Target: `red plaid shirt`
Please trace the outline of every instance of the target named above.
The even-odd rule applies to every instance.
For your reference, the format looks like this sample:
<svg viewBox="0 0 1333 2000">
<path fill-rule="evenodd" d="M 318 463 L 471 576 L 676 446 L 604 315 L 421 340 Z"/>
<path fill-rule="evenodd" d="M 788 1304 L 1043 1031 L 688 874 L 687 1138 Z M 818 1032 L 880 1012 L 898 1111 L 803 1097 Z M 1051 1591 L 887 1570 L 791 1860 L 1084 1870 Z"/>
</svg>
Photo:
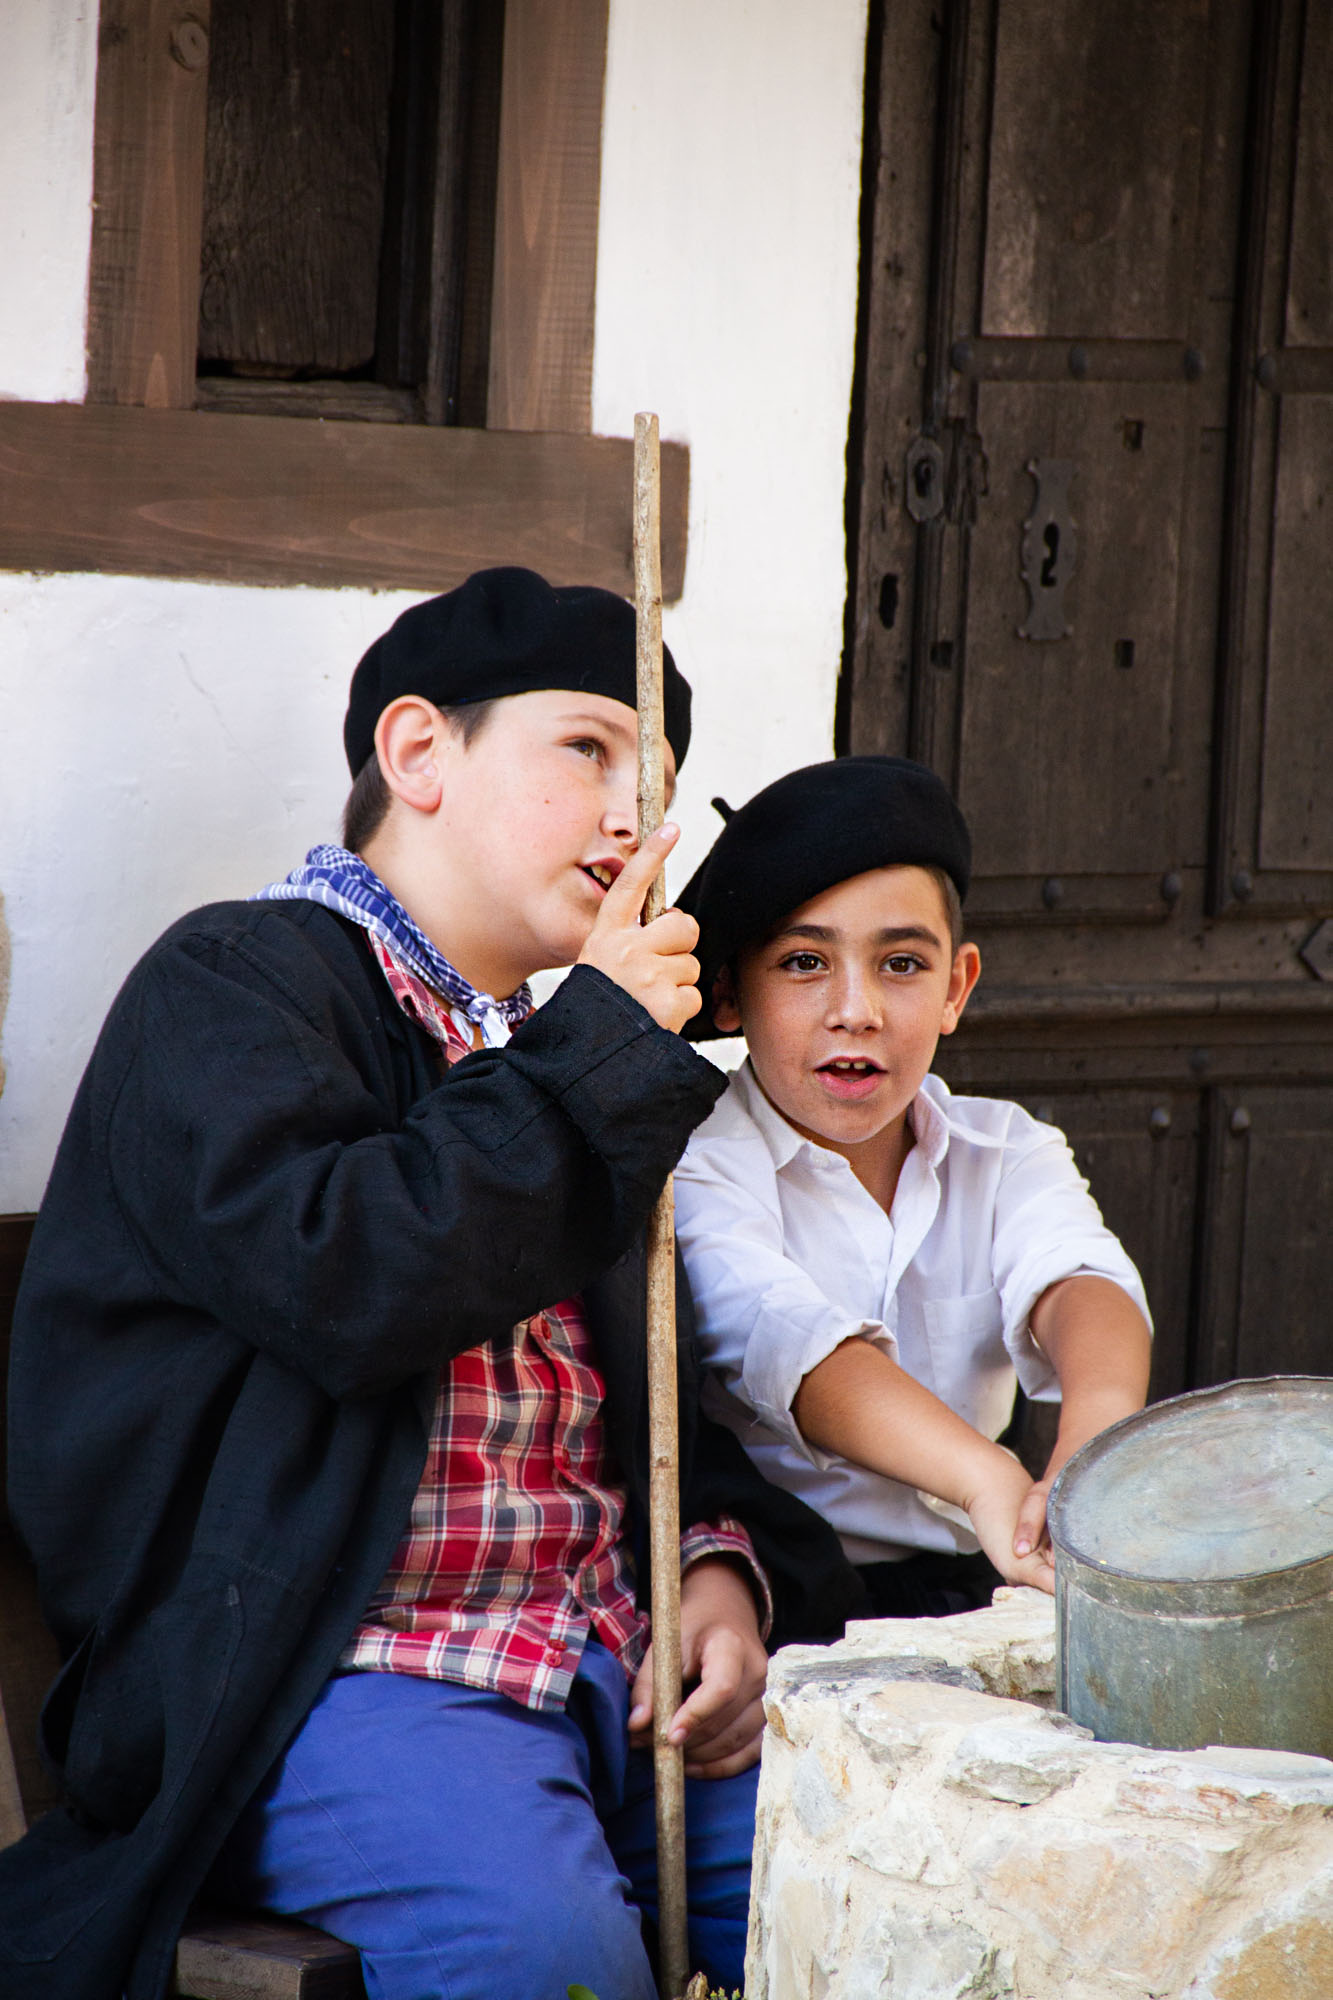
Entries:
<svg viewBox="0 0 1333 2000">
<path fill-rule="evenodd" d="M 498 1691 L 535 1710 L 562 1708 L 590 1631 L 614 1654 L 632 1679 L 647 1646 L 648 1620 L 635 1604 L 632 1570 L 622 1532 L 626 1496 L 610 1456 L 600 1415 L 604 1389 L 580 1299 L 571 1298 L 519 1324 L 506 1336 L 467 1350 L 442 1368 L 424 1470 L 407 1529 L 388 1571 L 340 1660 L 341 1667 L 405 1672 Z M 469 1052 L 470 1042 L 450 1011 L 370 932 L 367 939 L 402 1009 L 432 1033 L 449 1064 Z M 746 1560 L 766 1601 L 767 1585 L 744 1527 L 726 1518 L 682 1535 L 682 1567 L 708 1554 L 728 1553 Z"/>
</svg>

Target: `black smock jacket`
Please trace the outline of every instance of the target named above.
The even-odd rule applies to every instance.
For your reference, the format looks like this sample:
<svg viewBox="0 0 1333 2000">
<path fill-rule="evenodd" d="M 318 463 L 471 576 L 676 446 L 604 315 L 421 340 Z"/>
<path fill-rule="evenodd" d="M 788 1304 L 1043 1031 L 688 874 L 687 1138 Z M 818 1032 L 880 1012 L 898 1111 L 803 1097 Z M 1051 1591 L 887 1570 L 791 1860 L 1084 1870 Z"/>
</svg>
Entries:
<svg viewBox="0 0 1333 2000">
<path fill-rule="evenodd" d="M 606 1425 L 630 1492 L 630 1522 L 646 1597 L 647 1439 L 642 1225 L 668 1171 L 723 1085 L 719 1074 L 599 972 L 579 967 L 501 1050 L 471 1054 L 441 1080 L 435 1044 L 402 1014 L 356 926 L 309 902 L 216 905 L 180 922 L 144 957 L 115 1002 L 75 1101 L 33 1239 L 16 1317 L 10 1391 L 10 1508 L 37 1566 L 44 1607 L 66 1661 L 44 1712 L 44 1748 L 61 1773 L 67 1802 L 0 1857 L 0 1990 L 11 2000 L 156 2000 L 167 1989 L 175 1937 L 228 1829 L 311 1705 L 392 1557 L 422 1471 L 438 1370 L 448 1358 L 573 1292 L 582 1292 L 606 1385 Z M 760 1479 L 731 1435 L 697 1416 L 698 1367 L 684 1283 L 678 1336 L 684 1521 L 730 1512 L 747 1524 L 774 1587 L 778 1640 L 832 1632 L 862 1600 L 832 1531 L 800 1502 Z"/>
</svg>

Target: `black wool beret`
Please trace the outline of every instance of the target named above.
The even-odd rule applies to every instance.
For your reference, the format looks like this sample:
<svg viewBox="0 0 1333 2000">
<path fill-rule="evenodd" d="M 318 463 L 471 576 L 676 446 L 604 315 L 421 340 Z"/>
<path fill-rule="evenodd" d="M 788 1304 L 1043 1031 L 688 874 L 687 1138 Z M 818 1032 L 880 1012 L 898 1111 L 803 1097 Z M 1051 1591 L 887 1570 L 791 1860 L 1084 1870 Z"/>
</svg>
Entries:
<svg viewBox="0 0 1333 2000">
<path fill-rule="evenodd" d="M 702 1009 L 683 1031 L 693 1041 L 721 1035 L 712 1017 L 711 998 L 716 975 L 744 949 L 769 937 L 791 912 L 839 882 L 881 867 L 912 865 L 942 868 L 964 898 L 971 878 L 971 839 L 965 819 L 943 782 L 926 767 L 906 759 L 858 755 L 807 766 L 777 779 L 731 815 L 711 850 L 676 901 L 699 922 Z"/>
<path fill-rule="evenodd" d="M 384 709 L 402 695 L 418 695 L 443 708 L 537 690 L 556 689 L 594 693 L 637 707 L 634 607 L 612 592 L 592 586 L 553 587 L 532 571 L 514 566 L 477 571 L 456 589 L 408 609 L 366 650 L 353 675 L 344 727 L 344 746 L 354 777 L 373 752 L 375 728 Z M 679 768 L 690 738 L 690 688 L 664 646 L 664 729 Z"/>
</svg>

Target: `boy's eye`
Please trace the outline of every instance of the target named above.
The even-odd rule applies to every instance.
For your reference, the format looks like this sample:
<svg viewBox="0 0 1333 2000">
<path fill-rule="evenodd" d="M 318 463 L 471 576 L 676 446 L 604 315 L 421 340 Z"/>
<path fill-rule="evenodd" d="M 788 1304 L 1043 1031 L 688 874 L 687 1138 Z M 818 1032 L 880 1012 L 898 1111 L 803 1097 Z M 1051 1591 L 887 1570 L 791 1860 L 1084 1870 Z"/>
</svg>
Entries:
<svg viewBox="0 0 1333 2000">
<path fill-rule="evenodd" d="M 587 738 L 573 739 L 569 746 L 579 754 L 594 760 L 600 759 L 604 753 L 602 744 L 595 739 Z"/>
<path fill-rule="evenodd" d="M 907 953 L 895 953 L 888 957 L 885 963 L 890 972 L 899 976 L 910 975 L 923 969 L 923 961 L 914 955 Z"/>
<path fill-rule="evenodd" d="M 780 961 L 780 969 L 789 970 L 800 973 L 811 972 L 823 969 L 824 962 L 818 953 L 811 951 L 798 951 L 789 954 Z"/>
</svg>

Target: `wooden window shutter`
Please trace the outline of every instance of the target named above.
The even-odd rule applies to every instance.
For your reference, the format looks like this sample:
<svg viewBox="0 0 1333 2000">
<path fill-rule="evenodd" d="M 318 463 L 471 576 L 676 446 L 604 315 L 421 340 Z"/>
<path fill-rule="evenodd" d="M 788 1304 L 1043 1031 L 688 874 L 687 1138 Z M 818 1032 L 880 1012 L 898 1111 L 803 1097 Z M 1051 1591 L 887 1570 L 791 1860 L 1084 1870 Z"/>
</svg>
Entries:
<svg viewBox="0 0 1333 2000">
<path fill-rule="evenodd" d="M 394 287 L 380 284 L 374 336 L 380 381 L 350 382 L 358 417 L 285 414 L 303 401 L 218 377 L 196 381 L 211 26 L 209 0 L 103 0 L 96 110 L 94 222 L 90 274 L 88 401 L 82 405 L 0 403 L 0 563 L 9 568 L 173 576 L 234 582 L 446 589 L 486 562 L 524 562 L 559 582 L 581 580 L 629 593 L 631 441 L 589 435 L 594 289 L 607 0 L 508 0 L 504 8 L 493 219 L 479 281 L 476 214 L 417 214 L 390 255 L 447 254 L 463 269 L 468 246 L 439 247 L 450 231 L 472 231 L 472 293 L 433 326 L 394 320 Z M 688 498 L 688 451 L 663 446 L 663 591 L 673 598 L 682 590 Z M 394 371 L 415 341 L 419 409 L 368 406 L 401 388 Z M 357 421 L 366 414 L 420 415 L 425 421 Z M 466 10 L 445 8 L 445 29 Z M 346 352 L 365 346 L 364 327 Z"/>
</svg>

